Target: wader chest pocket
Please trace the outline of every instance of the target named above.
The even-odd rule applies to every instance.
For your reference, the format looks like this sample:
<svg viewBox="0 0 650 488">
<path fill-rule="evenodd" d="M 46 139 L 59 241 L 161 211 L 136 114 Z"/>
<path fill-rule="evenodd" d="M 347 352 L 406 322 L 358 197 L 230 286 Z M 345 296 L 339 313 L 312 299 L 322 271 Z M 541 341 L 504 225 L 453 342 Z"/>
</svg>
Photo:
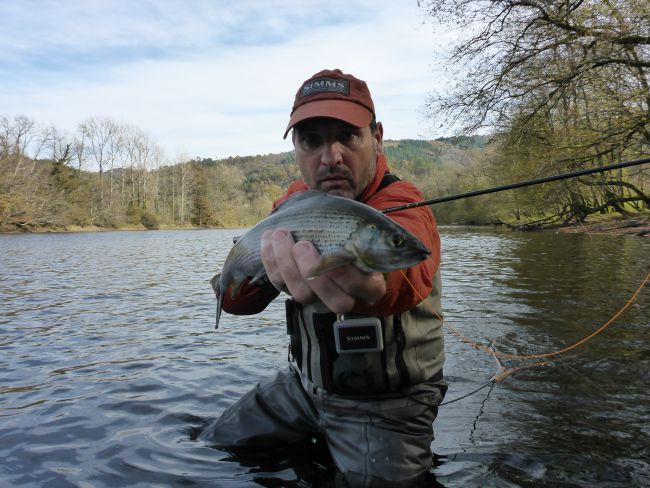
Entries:
<svg viewBox="0 0 650 488">
<path fill-rule="evenodd" d="M 341 354 L 348 353 L 356 353 L 377 352 L 382 351 L 384 346 L 383 342 L 381 322 L 380 319 L 373 317 L 366 317 L 362 318 L 346 319 L 334 322 L 334 333 L 336 349 L 337 353 Z"/>
</svg>

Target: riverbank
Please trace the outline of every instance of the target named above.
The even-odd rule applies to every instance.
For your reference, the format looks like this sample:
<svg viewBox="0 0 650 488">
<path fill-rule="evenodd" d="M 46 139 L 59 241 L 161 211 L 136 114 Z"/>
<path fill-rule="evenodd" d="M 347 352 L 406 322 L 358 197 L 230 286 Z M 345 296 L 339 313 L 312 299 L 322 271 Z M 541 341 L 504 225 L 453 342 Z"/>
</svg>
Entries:
<svg viewBox="0 0 650 488">
<path fill-rule="evenodd" d="M 561 233 L 574 233 L 624 235 L 631 235 L 643 237 L 650 237 L 650 212 L 646 212 L 627 217 L 619 215 L 589 216 L 584 223 L 547 227 L 540 230 L 551 230 Z M 0 233 L 66 233 L 95 232 L 129 231 L 164 230 L 196 230 L 207 229 L 205 227 L 161 225 L 155 229 L 148 229 L 141 224 L 113 228 L 94 226 L 85 226 L 71 225 L 63 227 L 31 227 L 27 226 L 10 228 L 0 227 Z M 246 226 L 229 227 L 218 227 L 219 229 L 242 228 Z"/>
<path fill-rule="evenodd" d="M 589 217 L 585 222 L 579 224 L 575 224 L 559 227 L 554 230 L 560 233 L 571 233 L 575 234 L 579 233 L 596 234 L 623 235 L 630 235 L 644 237 L 650 237 L 650 213 L 642 213 L 629 217 L 625 217 L 618 215 L 613 215 Z"/>
<path fill-rule="evenodd" d="M 0 227 L 0 234 L 27 234 L 32 233 L 36 234 L 47 233 L 72 233 L 95 232 L 133 231 L 166 230 L 197 230 L 209 228 L 214 228 L 225 229 L 231 227 L 197 227 L 189 225 L 185 226 L 181 226 L 161 225 L 154 229 L 150 229 L 141 224 L 135 224 L 117 227 L 102 227 L 93 225 L 85 226 L 74 225 L 62 226 L 33 227 L 29 226 L 23 226 L 19 227 L 13 226 Z"/>
</svg>

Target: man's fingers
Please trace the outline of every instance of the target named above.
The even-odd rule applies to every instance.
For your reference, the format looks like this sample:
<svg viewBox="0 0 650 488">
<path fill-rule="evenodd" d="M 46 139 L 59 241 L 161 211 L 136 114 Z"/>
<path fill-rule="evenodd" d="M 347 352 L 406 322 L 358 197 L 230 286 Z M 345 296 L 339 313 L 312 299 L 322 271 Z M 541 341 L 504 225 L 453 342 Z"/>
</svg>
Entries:
<svg viewBox="0 0 650 488">
<path fill-rule="evenodd" d="M 294 259 L 292 250 L 295 246 L 295 242 L 290 232 L 285 229 L 276 229 L 271 236 L 271 242 L 275 261 L 278 270 L 281 276 L 281 281 L 286 287 L 295 300 L 301 303 L 308 303 L 314 300 L 315 296 L 302 274 Z M 310 243 L 304 243 L 310 245 L 317 257 L 317 252 Z"/>
<path fill-rule="evenodd" d="M 386 282 L 382 273 L 376 272 L 369 273 L 362 271 L 353 265 L 345 265 L 326 274 L 329 279 L 336 283 L 341 290 L 359 300 L 369 304 L 373 304 L 383 297 L 387 291 Z"/>
<path fill-rule="evenodd" d="M 321 256 L 311 242 L 301 241 L 296 244 L 289 230 L 279 229 L 266 231 L 261 238 L 261 258 L 270 281 L 278 289 L 289 292 L 295 300 L 301 303 L 310 303 L 319 298 L 332 312 L 342 314 L 351 311 L 357 299 L 373 304 L 386 293 L 386 285 L 381 273 L 366 273 L 351 265 L 346 265 L 314 278 L 307 279 L 313 269 L 320 263 Z"/>
<path fill-rule="evenodd" d="M 370 273 L 366 273 L 351 265 L 341 268 L 341 273 L 331 277 L 344 291 L 369 304 L 373 304 L 383 297 L 386 292 L 386 282 L 382 273 L 376 272 Z"/>
<path fill-rule="evenodd" d="M 308 286 L 332 312 L 339 314 L 347 313 L 354 306 L 355 298 L 341 289 L 341 287 L 326 274 L 324 275 L 315 277 L 308 280 Z M 320 256 L 312 244 L 308 242 L 302 241 L 294 246 L 292 253 L 296 264 L 302 276 L 308 276 L 320 260 Z"/>
<path fill-rule="evenodd" d="M 276 262 L 273 250 L 272 240 L 273 230 L 268 230 L 263 233 L 261 240 L 261 257 L 264 268 L 265 268 L 268 279 L 276 286 L 283 283 L 283 278 Z"/>
</svg>

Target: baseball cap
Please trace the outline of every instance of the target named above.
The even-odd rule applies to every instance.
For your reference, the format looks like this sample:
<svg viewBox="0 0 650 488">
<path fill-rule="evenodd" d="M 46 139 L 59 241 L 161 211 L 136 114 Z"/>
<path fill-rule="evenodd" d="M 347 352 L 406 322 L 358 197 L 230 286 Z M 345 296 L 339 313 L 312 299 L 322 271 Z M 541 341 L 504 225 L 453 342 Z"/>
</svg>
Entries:
<svg viewBox="0 0 650 488">
<path fill-rule="evenodd" d="M 289 122 L 284 135 L 285 139 L 290 129 L 303 120 L 316 117 L 326 117 L 339 119 L 357 127 L 364 127 L 369 125 L 375 115 L 374 105 L 368 88 L 365 82 L 349 74 L 345 74 L 339 69 L 323 70 L 315 74 L 303 83 L 296 94 Z"/>
</svg>

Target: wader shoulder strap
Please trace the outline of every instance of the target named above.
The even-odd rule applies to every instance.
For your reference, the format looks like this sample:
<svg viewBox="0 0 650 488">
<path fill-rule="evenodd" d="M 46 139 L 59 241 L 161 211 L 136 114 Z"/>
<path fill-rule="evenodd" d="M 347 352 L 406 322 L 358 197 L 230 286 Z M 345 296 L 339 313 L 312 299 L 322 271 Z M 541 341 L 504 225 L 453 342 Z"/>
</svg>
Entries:
<svg viewBox="0 0 650 488">
<path fill-rule="evenodd" d="M 379 186 L 377 190 L 378 191 L 386 187 L 395 182 L 400 181 L 400 178 L 393 174 L 388 171 L 386 171 Z"/>
</svg>

